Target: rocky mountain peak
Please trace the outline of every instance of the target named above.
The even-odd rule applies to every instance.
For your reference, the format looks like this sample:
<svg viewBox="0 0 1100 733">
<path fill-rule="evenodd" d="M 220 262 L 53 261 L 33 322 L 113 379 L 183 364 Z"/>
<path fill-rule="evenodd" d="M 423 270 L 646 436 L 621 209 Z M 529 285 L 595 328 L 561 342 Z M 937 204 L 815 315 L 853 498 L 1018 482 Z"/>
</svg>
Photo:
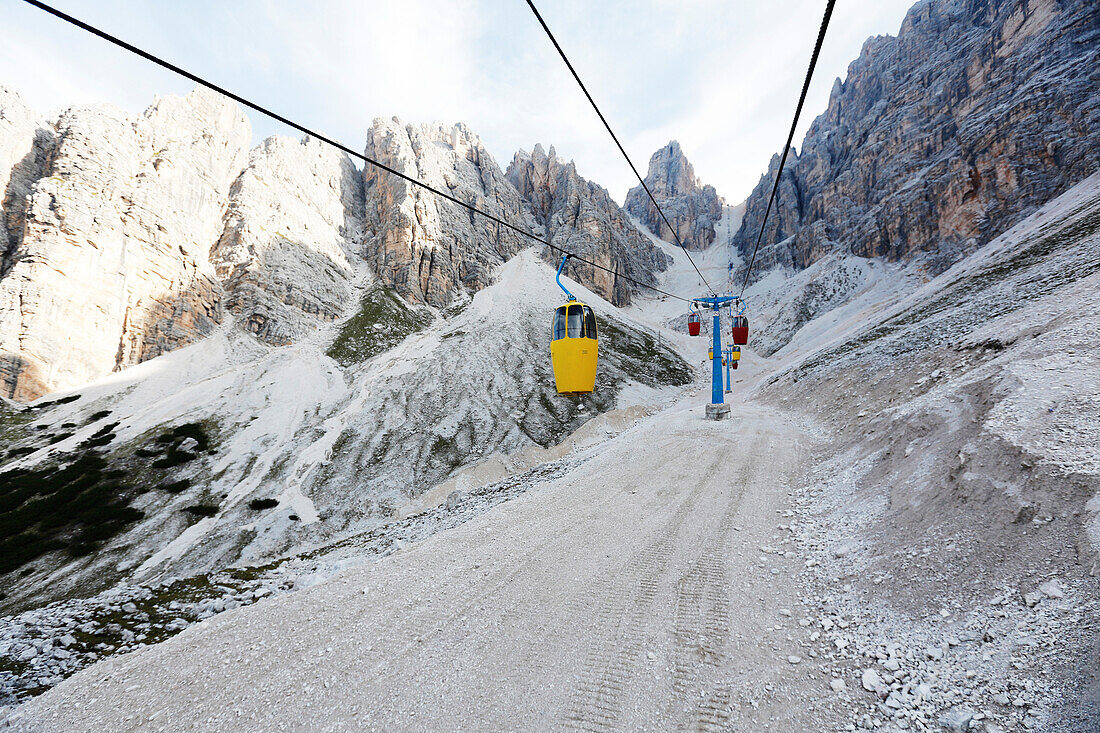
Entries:
<svg viewBox="0 0 1100 733">
<path fill-rule="evenodd" d="M 70 108 L 51 126 L 57 133 L 36 136 L 36 150 L 9 169 L 28 194 L 5 198 L 4 209 L 9 228 L 9 251 L 0 287 L 0 384 L 7 395 L 26 400 L 57 388 L 74 386 L 188 343 L 210 332 L 221 319 L 220 289 L 206 253 L 220 233 L 228 190 L 245 164 L 251 132 L 248 121 L 232 103 L 209 91 L 198 89 L 185 97 L 162 97 L 135 119 L 108 105 Z M 20 138 L 19 149 L 27 149 L 26 125 Z"/>
<path fill-rule="evenodd" d="M 1100 89 L 1094 69 L 1100 64 L 1100 7 L 1086 0 L 923 0 L 910 9 L 897 37 L 881 36 L 869 39 L 843 79 L 834 84 L 827 109 L 812 123 L 798 155 L 791 155 L 787 164 L 757 264 L 761 273 L 775 263 L 802 269 L 833 252 L 896 260 L 925 259 L 938 272 L 1098 169 L 1096 151 L 1100 144 Z M 778 165 L 775 159 L 752 194 L 735 244 L 745 254 L 753 247 Z"/>
<path fill-rule="evenodd" d="M 363 172 L 367 209 L 366 214 L 368 234 L 366 253 L 381 280 L 409 300 L 445 307 L 460 291 L 475 291 L 490 283 L 491 270 L 529 244 L 520 235 L 368 164 Z M 375 120 L 367 135 L 366 155 L 492 214 L 520 228 L 527 227 L 520 198 L 478 136 L 463 125 L 405 125 L 397 118 Z"/>
<path fill-rule="evenodd" d="M 676 196 L 693 193 L 701 189 L 702 185 L 695 175 L 693 167 L 684 154 L 678 141 L 672 140 L 665 146 L 654 153 L 650 160 L 646 182 L 652 192 L 664 196 Z"/>
<path fill-rule="evenodd" d="M 544 227 L 545 234 L 554 245 L 582 256 L 612 271 L 612 274 L 573 260 L 568 266 L 570 275 L 583 281 L 600 294 L 617 305 L 629 304 L 631 293 L 638 287 L 613 273 L 621 273 L 640 282 L 655 283 L 654 273 L 667 268 L 670 259 L 634 227 L 625 213 L 612 199 L 606 189 L 581 177 L 572 161 L 566 162 L 558 157 L 553 146 L 546 155 L 541 145 L 535 145 L 531 153 L 521 150 L 516 153 L 505 174 L 531 209 L 537 222 Z M 560 253 L 546 248 L 543 257 L 551 261 L 560 260 Z"/>
<path fill-rule="evenodd" d="M 715 240 L 715 226 L 721 218 L 723 202 L 712 186 L 702 184 L 677 141 L 673 140 L 654 153 L 651 157 L 645 183 L 676 231 L 674 235 L 641 185 L 632 188 L 626 197 L 625 208 L 648 228 L 666 241 L 673 242 L 678 238 L 683 245 L 690 249 L 704 249 Z"/>
<path fill-rule="evenodd" d="M 364 230 L 364 199 L 362 177 L 348 156 L 315 139 L 308 137 L 300 142 L 283 136 L 272 136 L 251 152 L 248 165 L 232 186 L 221 234 L 209 255 L 226 294 L 225 309 L 239 317 L 242 327 L 272 345 L 289 344 L 321 323 L 329 323 L 343 316 L 356 299 L 353 284 L 358 273 Z"/>
</svg>

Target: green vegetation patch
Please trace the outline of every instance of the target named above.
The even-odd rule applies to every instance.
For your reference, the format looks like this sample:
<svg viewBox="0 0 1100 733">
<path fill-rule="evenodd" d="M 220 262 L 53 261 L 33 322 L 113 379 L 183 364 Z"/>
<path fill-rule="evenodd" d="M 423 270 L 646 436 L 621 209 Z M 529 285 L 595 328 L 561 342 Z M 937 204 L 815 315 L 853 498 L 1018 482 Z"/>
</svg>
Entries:
<svg viewBox="0 0 1100 733">
<path fill-rule="evenodd" d="M 14 458 L 32 452 L 37 449 L 24 446 L 15 446 L 30 434 L 29 424 L 32 420 L 32 414 L 30 410 L 15 408 L 0 400 L 0 461 Z"/>
<path fill-rule="evenodd" d="M 598 320 L 601 357 L 605 356 L 623 370 L 629 378 L 651 387 L 670 386 L 683 386 L 691 383 L 695 375 L 690 365 L 666 344 L 662 343 L 651 333 L 633 328 L 606 316 Z"/>
<path fill-rule="evenodd" d="M 457 437 L 447 437 L 437 435 L 430 448 L 428 458 L 430 463 L 440 466 L 446 476 L 460 466 L 470 458 L 469 451 L 463 450 Z M 463 442 L 468 445 L 471 441 L 472 426 L 467 420 L 460 427 L 460 431 L 464 430 L 467 434 Z"/>
<path fill-rule="evenodd" d="M 210 517 L 215 515 L 218 513 L 219 507 L 215 505 L 205 504 L 195 504 L 183 508 L 184 511 L 200 517 Z"/>
<path fill-rule="evenodd" d="M 180 493 L 190 488 L 192 481 L 189 479 L 183 479 L 160 486 L 159 488 L 164 491 L 175 494 Z"/>
<path fill-rule="evenodd" d="M 114 437 L 113 430 L 118 427 L 119 423 L 115 422 L 104 426 L 100 429 L 90 438 L 82 443 L 82 447 L 89 448 L 105 447 L 111 443 Z"/>
<path fill-rule="evenodd" d="M 30 409 L 35 410 L 39 410 L 61 405 L 72 403 L 80 399 L 79 393 L 54 400 L 42 402 L 31 406 Z"/>
<path fill-rule="evenodd" d="M 362 299 L 359 311 L 346 322 L 326 353 L 343 366 L 359 363 L 396 346 L 408 336 L 425 328 L 434 319 L 428 310 L 411 308 L 392 290 L 376 285 Z"/>
<path fill-rule="evenodd" d="M 172 427 L 157 435 L 153 442 L 139 448 L 134 452 L 141 457 L 160 457 L 151 463 L 153 467 L 159 469 L 167 469 L 176 467 L 194 460 L 199 457 L 199 453 L 212 452 L 212 440 L 203 424 L 195 422 Z M 181 444 L 190 439 L 197 444 L 190 450 L 183 449 Z"/>
<path fill-rule="evenodd" d="M 211 443 L 208 435 L 202 423 L 187 423 L 174 427 L 161 437 L 170 436 L 170 439 L 180 441 L 190 438 L 195 440 L 198 444 L 198 450 L 204 452 L 209 451 Z"/>
<path fill-rule="evenodd" d="M 452 304 L 443 310 L 443 317 L 447 319 L 453 319 L 462 313 L 473 301 L 472 297 Z"/>
<path fill-rule="evenodd" d="M 9 450 L 5 457 L 11 459 L 31 454 L 38 450 L 38 448 L 34 446 L 22 446 Z"/>
<path fill-rule="evenodd" d="M 109 410 L 100 410 L 90 415 L 86 420 L 85 424 L 89 425 L 100 420 L 110 416 L 112 412 Z"/>
<path fill-rule="evenodd" d="M 170 494 L 182 493 L 191 487 L 191 479 L 175 477 L 164 471 L 196 459 L 200 452 L 212 451 L 212 439 L 201 422 L 168 427 L 136 449 L 129 445 L 111 449 L 119 422 L 105 424 L 73 450 L 53 456 L 32 467 L 0 469 L 0 577 L 48 553 L 62 551 L 75 558 L 91 554 L 145 515 L 131 505 L 134 499 L 156 487 Z M 25 425 L 20 434 L 23 443 L 5 452 L 4 461 L 11 461 L 72 436 L 70 432 L 57 433 L 27 431 Z M 0 405 L 0 426 L 12 424 L 2 419 L 27 422 L 31 411 L 14 412 Z M 185 510 L 202 515 L 206 508 Z M 191 451 L 180 448 L 185 440 Z"/>
<path fill-rule="evenodd" d="M 197 458 L 197 454 L 179 450 L 176 446 L 171 446 L 165 456 L 153 462 L 152 465 L 154 468 L 165 469 L 175 467 L 191 461 Z"/>
<path fill-rule="evenodd" d="M 10 407 L 0 400 L 0 455 L 2 455 L 3 448 L 8 446 L 24 437 L 30 432 L 31 428 L 29 424 L 32 420 L 32 410 Z"/>
<path fill-rule="evenodd" d="M 74 557 L 87 556 L 120 531 L 143 516 L 142 512 L 129 506 L 139 490 L 127 482 L 122 472 L 109 470 L 107 458 L 93 450 L 84 452 L 67 454 L 36 467 L 15 469 L 0 472 L 0 575 L 10 572 L 51 551 L 64 550 Z"/>
<path fill-rule="evenodd" d="M 278 499 L 268 498 L 260 498 L 251 500 L 248 505 L 250 509 L 259 511 L 276 507 L 279 503 Z"/>
</svg>

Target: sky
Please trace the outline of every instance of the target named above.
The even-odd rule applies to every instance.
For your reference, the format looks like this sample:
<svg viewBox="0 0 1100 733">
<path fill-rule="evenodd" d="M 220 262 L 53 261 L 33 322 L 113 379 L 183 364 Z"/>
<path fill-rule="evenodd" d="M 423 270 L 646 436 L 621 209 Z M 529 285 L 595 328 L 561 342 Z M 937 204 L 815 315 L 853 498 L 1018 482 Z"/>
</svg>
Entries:
<svg viewBox="0 0 1100 733">
<path fill-rule="evenodd" d="M 575 160 L 579 174 L 602 185 L 620 202 L 637 181 L 523 0 L 232 0 L 51 0 L 53 6 L 358 150 L 374 117 L 397 117 L 406 122 L 465 122 L 479 137 L 504 169 L 517 149 L 554 145 L 560 157 Z M 539 9 L 643 176 L 652 152 L 677 138 L 700 178 L 733 205 L 747 197 L 785 141 L 825 5 L 824 0 L 539 0 Z M 36 110 L 51 115 L 70 105 L 110 103 L 137 115 L 158 95 L 187 93 L 194 84 L 17 0 L 0 0 L 0 84 L 15 89 Z M 835 78 L 843 78 L 868 36 L 896 34 L 912 0 L 840 0 L 836 6 L 795 139 L 797 147 L 813 119 L 825 109 Z M 272 134 L 300 134 L 249 110 L 256 143 Z"/>
</svg>

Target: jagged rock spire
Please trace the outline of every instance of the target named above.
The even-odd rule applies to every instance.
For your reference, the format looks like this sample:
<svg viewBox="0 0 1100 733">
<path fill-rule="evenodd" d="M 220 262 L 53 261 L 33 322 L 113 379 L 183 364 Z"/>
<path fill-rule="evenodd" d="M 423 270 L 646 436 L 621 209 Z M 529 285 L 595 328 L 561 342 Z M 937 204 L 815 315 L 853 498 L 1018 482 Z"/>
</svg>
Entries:
<svg viewBox="0 0 1100 733">
<path fill-rule="evenodd" d="M 703 249 L 715 241 L 715 228 L 722 215 L 723 202 L 711 185 L 703 185 L 695 175 L 693 167 L 684 154 L 678 142 L 673 140 L 651 156 L 645 182 L 684 246 L 690 249 Z M 676 238 L 640 184 L 630 190 L 625 201 L 625 209 L 661 238 L 672 243 Z"/>
</svg>

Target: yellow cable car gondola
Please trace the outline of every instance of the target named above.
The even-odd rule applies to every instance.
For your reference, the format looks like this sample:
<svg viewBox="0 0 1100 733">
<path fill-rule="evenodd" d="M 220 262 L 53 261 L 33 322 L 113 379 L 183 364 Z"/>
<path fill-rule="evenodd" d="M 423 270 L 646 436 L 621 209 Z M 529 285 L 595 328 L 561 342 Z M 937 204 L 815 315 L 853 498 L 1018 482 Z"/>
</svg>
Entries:
<svg viewBox="0 0 1100 733">
<path fill-rule="evenodd" d="M 551 328 L 551 357 L 557 391 L 561 393 L 589 393 L 594 390 L 598 359 L 598 334 L 594 313 L 588 305 L 579 301 L 561 284 L 560 275 L 567 259 L 566 255 L 559 266 L 556 278 L 558 284 L 566 294 L 569 301 L 555 310 Z"/>
</svg>

